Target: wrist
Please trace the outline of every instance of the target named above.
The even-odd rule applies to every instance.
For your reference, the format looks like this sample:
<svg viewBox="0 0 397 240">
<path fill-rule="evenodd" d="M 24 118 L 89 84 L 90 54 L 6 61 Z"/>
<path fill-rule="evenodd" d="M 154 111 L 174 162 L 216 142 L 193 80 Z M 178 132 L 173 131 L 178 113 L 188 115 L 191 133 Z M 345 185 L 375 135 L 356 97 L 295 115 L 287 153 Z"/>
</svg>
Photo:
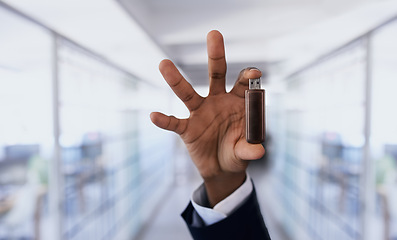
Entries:
<svg viewBox="0 0 397 240">
<path fill-rule="evenodd" d="M 244 170 L 244 172 L 232 173 L 224 173 L 208 178 L 204 178 L 204 183 L 209 203 L 211 208 L 215 206 L 218 203 L 223 200 L 231 194 L 243 184 L 246 178 L 246 174 Z"/>
</svg>

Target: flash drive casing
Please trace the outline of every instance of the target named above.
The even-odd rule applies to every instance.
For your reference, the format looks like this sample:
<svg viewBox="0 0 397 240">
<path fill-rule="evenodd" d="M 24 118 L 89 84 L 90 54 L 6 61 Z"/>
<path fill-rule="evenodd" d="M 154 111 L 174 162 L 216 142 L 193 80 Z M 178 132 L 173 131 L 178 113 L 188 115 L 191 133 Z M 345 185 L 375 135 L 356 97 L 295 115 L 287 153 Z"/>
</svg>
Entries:
<svg viewBox="0 0 397 240">
<path fill-rule="evenodd" d="M 249 84 L 249 89 L 245 91 L 245 100 L 246 122 L 246 138 L 247 142 L 251 143 L 256 144 L 264 142 L 265 138 L 265 90 L 260 88 L 260 79 L 249 79 L 250 83 Z"/>
</svg>

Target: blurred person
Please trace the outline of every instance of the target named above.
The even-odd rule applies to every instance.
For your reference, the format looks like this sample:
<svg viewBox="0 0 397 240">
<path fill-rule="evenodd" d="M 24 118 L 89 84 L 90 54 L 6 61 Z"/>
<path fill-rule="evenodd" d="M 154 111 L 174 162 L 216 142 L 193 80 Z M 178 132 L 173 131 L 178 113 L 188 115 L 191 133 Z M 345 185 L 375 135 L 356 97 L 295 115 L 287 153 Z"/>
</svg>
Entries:
<svg viewBox="0 0 397 240">
<path fill-rule="evenodd" d="M 383 239 L 388 240 L 397 240 L 397 179 L 397 166 L 395 160 L 392 155 L 387 153 L 382 157 L 376 161 L 376 191 L 379 197 L 381 204 L 382 208 L 383 222 L 384 230 L 383 228 L 384 235 Z"/>
<path fill-rule="evenodd" d="M 208 65 L 209 77 L 209 94 L 206 98 L 198 95 L 191 85 L 186 81 L 170 60 L 163 60 L 159 66 L 161 74 L 177 96 L 182 100 L 191 113 L 188 119 L 180 119 L 157 112 L 151 113 L 150 117 L 153 123 L 160 128 L 172 131 L 180 135 L 186 146 L 192 159 L 204 181 L 202 185 L 194 191 L 190 202 L 182 215 L 194 239 L 271 239 L 262 217 L 252 181 L 246 172 L 249 161 L 261 158 L 265 152 L 264 147 L 260 144 L 249 144 L 245 138 L 245 91 L 248 87 L 248 79 L 261 77 L 261 72 L 255 68 L 249 68 L 242 70 L 231 92 L 225 92 L 226 63 L 223 36 L 217 31 L 210 31 L 207 36 Z"/>
<path fill-rule="evenodd" d="M 11 198 L 11 202 L 9 208 L 4 216 L 0 219 L 0 223 L 5 227 L 7 239 L 29 239 L 32 234 L 30 227 L 32 224 L 33 230 L 33 235 L 35 240 L 40 240 L 41 238 L 40 226 L 42 218 L 42 210 L 44 198 L 48 187 L 48 161 L 43 158 L 37 153 L 29 158 L 27 168 L 26 177 L 26 181 Z"/>
</svg>

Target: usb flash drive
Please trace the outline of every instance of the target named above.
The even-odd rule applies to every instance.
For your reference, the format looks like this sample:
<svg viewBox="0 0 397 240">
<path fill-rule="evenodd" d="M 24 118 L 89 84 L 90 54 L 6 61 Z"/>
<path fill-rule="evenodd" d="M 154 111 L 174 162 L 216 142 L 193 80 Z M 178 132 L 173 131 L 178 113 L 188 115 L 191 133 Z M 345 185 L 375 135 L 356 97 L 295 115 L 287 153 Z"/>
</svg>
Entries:
<svg viewBox="0 0 397 240">
<path fill-rule="evenodd" d="M 264 142 L 265 138 L 265 90 L 261 88 L 261 78 L 255 79 L 249 79 L 249 89 L 245 91 L 245 100 L 246 122 L 246 138 L 247 142 L 256 144 Z"/>
</svg>

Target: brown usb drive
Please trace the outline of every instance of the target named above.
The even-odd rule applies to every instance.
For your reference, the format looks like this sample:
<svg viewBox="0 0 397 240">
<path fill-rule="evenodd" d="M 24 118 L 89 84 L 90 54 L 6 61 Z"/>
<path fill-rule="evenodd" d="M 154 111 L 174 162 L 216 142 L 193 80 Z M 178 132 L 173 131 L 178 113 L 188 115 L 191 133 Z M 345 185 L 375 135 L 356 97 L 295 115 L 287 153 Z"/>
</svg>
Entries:
<svg viewBox="0 0 397 240">
<path fill-rule="evenodd" d="M 249 79 L 249 89 L 245 91 L 245 100 L 246 122 L 246 138 L 247 142 L 251 143 L 256 144 L 264 142 L 265 138 L 265 90 L 261 88 L 261 82 L 260 78 L 256 79 Z"/>
</svg>

